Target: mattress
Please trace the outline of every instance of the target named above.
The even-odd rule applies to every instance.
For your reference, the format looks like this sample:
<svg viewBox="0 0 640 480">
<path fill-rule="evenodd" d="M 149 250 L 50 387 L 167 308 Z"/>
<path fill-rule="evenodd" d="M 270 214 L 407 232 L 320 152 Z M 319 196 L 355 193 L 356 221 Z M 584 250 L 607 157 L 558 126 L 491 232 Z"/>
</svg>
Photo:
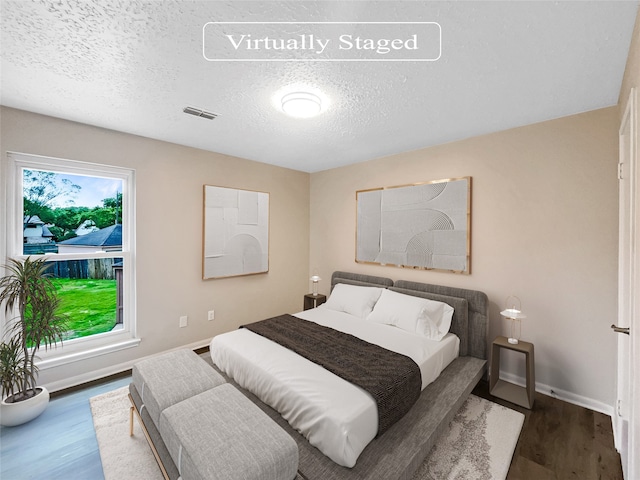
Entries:
<svg viewBox="0 0 640 480">
<path fill-rule="evenodd" d="M 210 347 L 212 361 L 239 384 L 276 410 L 315 447 L 337 464 L 352 468 L 363 449 L 376 435 L 378 428 L 377 408 L 373 397 L 367 392 L 293 352 L 244 328 L 213 337 Z M 366 321 L 348 314 L 320 307 L 295 314 L 295 316 L 353 335 L 387 349 L 410 357 L 419 366 L 422 378 L 422 389 L 435 380 L 444 368 L 459 355 L 459 337 L 449 333 L 439 342 L 390 326 Z"/>
</svg>

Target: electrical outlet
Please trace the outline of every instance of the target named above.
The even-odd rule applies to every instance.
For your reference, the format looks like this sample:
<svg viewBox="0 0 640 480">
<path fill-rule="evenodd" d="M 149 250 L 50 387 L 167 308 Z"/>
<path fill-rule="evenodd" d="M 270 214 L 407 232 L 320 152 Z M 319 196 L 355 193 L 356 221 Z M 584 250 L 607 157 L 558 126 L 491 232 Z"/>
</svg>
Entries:
<svg viewBox="0 0 640 480">
<path fill-rule="evenodd" d="M 209 321 L 213 321 L 215 318 L 215 314 L 214 310 L 210 310 L 209 312 L 208 310 L 208 319 Z"/>
<path fill-rule="evenodd" d="M 179 327 L 182 328 L 187 327 L 188 323 L 188 317 L 186 316 L 181 316 L 179 320 Z"/>
</svg>

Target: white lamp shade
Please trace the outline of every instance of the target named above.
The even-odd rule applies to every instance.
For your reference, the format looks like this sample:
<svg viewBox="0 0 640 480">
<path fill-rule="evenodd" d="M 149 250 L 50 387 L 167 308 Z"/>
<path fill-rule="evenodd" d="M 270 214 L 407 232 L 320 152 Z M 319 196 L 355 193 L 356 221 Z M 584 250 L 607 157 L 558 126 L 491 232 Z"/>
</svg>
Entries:
<svg viewBox="0 0 640 480">
<path fill-rule="evenodd" d="M 511 334 L 508 339 L 508 343 L 513 344 L 518 344 L 519 342 L 520 333 L 516 334 L 516 322 L 518 327 L 519 332 L 521 332 L 521 323 L 520 321 L 526 317 L 519 309 L 513 308 L 507 308 L 499 313 L 506 318 L 511 321 Z"/>
<path fill-rule="evenodd" d="M 501 315 L 507 318 L 512 319 L 523 319 L 528 318 L 521 311 L 514 308 L 509 308 L 500 312 Z"/>
<path fill-rule="evenodd" d="M 318 283 L 321 279 L 318 275 L 314 275 L 310 277 L 310 279 L 313 283 L 313 294 L 314 296 L 318 295 L 317 289 L 318 287 Z"/>
</svg>

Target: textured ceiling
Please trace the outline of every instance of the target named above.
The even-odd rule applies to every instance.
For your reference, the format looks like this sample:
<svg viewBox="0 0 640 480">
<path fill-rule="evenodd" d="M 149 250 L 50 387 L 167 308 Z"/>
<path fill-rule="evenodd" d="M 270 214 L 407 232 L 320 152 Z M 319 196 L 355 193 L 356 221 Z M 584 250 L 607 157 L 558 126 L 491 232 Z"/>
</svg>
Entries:
<svg viewBox="0 0 640 480">
<path fill-rule="evenodd" d="M 309 2 L 270 2 L 63 0 L 30 2 L 1 1 L 1 101 L 3 105 L 309 172 L 317 171 L 613 105 L 617 101 L 639 1 L 551 1 Z M 435 62 L 210 62 L 203 57 L 203 25 L 222 21 L 322 22 L 329 21 L 439 22 L 442 30 L 442 56 Z M 278 92 L 303 86 L 323 93 L 328 104 L 319 117 L 301 120 L 289 118 L 274 106 L 273 97 Z M 182 113 L 184 106 L 198 107 L 219 114 L 213 122 Z M 275 36 L 281 26 L 271 26 L 269 32 Z"/>
</svg>

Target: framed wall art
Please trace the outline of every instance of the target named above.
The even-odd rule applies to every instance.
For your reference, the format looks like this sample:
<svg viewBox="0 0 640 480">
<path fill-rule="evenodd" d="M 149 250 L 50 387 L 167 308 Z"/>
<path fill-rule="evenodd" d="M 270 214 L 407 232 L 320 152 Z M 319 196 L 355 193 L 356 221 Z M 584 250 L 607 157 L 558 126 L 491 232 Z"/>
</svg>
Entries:
<svg viewBox="0 0 640 480">
<path fill-rule="evenodd" d="M 268 272 L 269 264 L 269 193 L 205 185 L 204 190 L 203 261 L 203 279 L 207 279 L 264 273 Z"/>
<path fill-rule="evenodd" d="M 471 184 L 471 176 L 413 184 L 356 191 L 357 215 L 356 240 L 356 262 L 470 274 Z"/>
</svg>

